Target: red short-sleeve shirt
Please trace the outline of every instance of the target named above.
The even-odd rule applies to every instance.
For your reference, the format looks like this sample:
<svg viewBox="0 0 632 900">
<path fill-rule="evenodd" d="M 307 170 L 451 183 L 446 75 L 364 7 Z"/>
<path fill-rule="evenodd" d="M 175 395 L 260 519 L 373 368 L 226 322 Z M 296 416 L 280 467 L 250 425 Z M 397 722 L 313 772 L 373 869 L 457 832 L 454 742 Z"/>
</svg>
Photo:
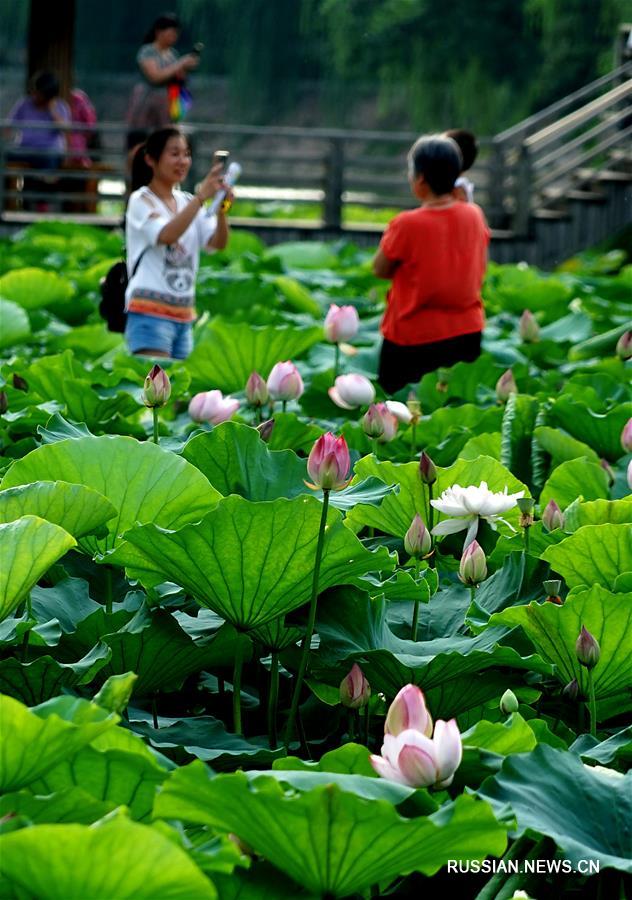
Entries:
<svg viewBox="0 0 632 900">
<path fill-rule="evenodd" d="M 451 206 L 419 208 L 401 213 L 390 222 L 381 240 L 380 248 L 388 259 L 400 263 L 394 273 L 381 328 L 384 337 L 396 344 L 409 345 L 435 342 L 482 330 L 484 323 L 481 288 L 486 266 L 490 233 L 481 209 L 476 204 L 455 201 Z"/>
</svg>

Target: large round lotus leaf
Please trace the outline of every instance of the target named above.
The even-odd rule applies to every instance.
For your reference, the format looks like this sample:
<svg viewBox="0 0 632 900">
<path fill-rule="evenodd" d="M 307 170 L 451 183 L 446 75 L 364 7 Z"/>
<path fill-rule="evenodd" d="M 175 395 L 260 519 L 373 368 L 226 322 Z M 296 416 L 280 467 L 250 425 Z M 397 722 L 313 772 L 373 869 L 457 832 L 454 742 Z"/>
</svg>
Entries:
<svg viewBox="0 0 632 900">
<path fill-rule="evenodd" d="M 75 292 L 71 283 L 65 278 L 53 272 L 33 267 L 9 271 L 0 278 L 0 296 L 12 301 L 27 309 L 35 309 L 69 301 Z"/>
<path fill-rule="evenodd" d="M 15 831 L 0 837 L 0 885 L 11 888 L 11 896 L 36 897 L 40 900 L 94 900 L 98 898 L 124 900 L 214 900 L 217 896 L 214 886 L 179 845 L 152 827 L 131 822 L 122 815 L 112 820 L 89 827 L 82 825 L 39 825 Z"/>
<path fill-rule="evenodd" d="M 563 576 L 569 588 L 577 586 L 597 584 L 616 591 L 615 583 L 621 574 L 632 572 L 632 524 L 587 525 L 582 527 L 560 543 L 547 547 L 541 557 L 551 564 L 551 568 Z"/>
<path fill-rule="evenodd" d="M 109 500 L 93 489 L 83 485 L 46 481 L 39 481 L 34 483 L 0 491 L 0 522 L 11 522 L 25 515 L 34 515 L 58 525 L 78 539 L 85 535 L 98 531 L 110 519 L 116 515 L 117 510 Z"/>
<path fill-rule="evenodd" d="M 0 350 L 25 341 L 30 336 L 31 332 L 30 324 L 28 316 L 23 307 L 13 302 L 0 298 Z"/>
<path fill-rule="evenodd" d="M 59 480 L 88 486 L 105 496 L 116 508 L 118 515 L 108 522 L 108 537 L 103 539 L 89 538 L 82 542 L 94 552 L 105 552 L 119 543 L 121 535 L 138 522 L 153 522 L 165 528 L 178 528 L 186 523 L 200 519 L 216 502 L 220 495 L 194 466 L 151 442 L 140 443 L 133 438 L 107 435 L 100 437 L 88 437 L 43 445 L 15 462 L 2 481 L 2 489 L 41 480 Z"/>
</svg>

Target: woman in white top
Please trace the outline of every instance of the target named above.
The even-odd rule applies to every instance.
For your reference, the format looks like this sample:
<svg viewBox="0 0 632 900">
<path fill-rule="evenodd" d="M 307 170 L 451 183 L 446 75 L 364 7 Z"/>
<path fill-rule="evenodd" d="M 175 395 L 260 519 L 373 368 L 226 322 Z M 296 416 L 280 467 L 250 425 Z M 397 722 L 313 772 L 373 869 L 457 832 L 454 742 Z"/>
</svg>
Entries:
<svg viewBox="0 0 632 900">
<path fill-rule="evenodd" d="M 222 249 L 228 244 L 229 228 L 223 203 L 216 215 L 207 215 L 203 204 L 223 188 L 221 163 L 212 167 L 200 184 L 194 196 L 176 189 L 187 177 L 191 164 L 191 153 L 187 138 L 175 128 L 167 128 L 153 133 L 135 154 L 132 171 L 132 190 L 126 213 L 126 246 L 129 281 L 126 293 L 127 324 L 125 334 L 130 351 L 135 354 L 185 359 L 192 349 L 192 324 L 195 319 L 195 285 L 201 249 Z M 229 190 L 226 196 L 230 203 L 232 196 Z"/>
</svg>

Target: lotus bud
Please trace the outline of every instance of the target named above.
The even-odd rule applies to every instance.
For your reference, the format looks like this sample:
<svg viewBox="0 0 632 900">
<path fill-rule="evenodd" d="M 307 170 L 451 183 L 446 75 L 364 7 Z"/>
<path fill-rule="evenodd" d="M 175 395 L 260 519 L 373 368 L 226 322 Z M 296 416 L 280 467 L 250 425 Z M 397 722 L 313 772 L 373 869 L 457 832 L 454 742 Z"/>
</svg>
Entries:
<svg viewBox="0 0 632 900">
<path fill-rule="evenodd" d="M 324 323 L 324 328 L 326 340 L 332 343 L 338 343 L 341 341 L 347 341 L 356 336 L 359 328 L 359 317 L 356 309 L 350 305 L 339 307 L 333 303 L 329 308 Z"/>
<path fill-rule="evenodd" d="M 616 354 L 621 360 L 626 361 L 632 358 L 632 330 L 627 330 L 618 340 L 616 347 Z"/>
<path fill-rule="evenodd" d="M 579 685 L 576 678 L 574 678 L 563 688 L 562 694 L 565 698 L 571 701 L 576 701 L 578 697 L 579 693 Z"/>
<path fill-rule="evenodd" d="M 371 404 L 375 398 L 375 390 L 368 378 L 359 374 L 338 375 L 333 386 L 328 392 L 331 399 L 339 407 L 348 410 Z"/>
<path fill-rule="evenodd" d="M 522 341 L 526 343 L 534 343 L 540 341 L 540 328 L 533 314 L 530 310 L 525 310 L 522 314 L 519 324 L 519 334 Z"/>
<path fill-rule="evenodd" d="M 0 415 L 4 415 L 8 409 L 8 397 L 6 391 L 0 391 Z"/>
<path fill-rule="evenodd" d="M 437 473 L 435 465 L 425 450 L 421 454 L 419 466 L 419 471 L 422 482 L 425 484 L 431 485 L 435 483 L 437 479 Z"/>
<path fill-rule="evenodd" d="M 417 424 L 421 417 L 421 404 L 412 390 L 408 396 L 406 404 L 412 416 L 411 423 L 413 424 Z"/>
<path fill-rule="evenodd" d="M 552 498 L 547 504 L 542 514 L 542 522 L 545 528 L 549 531 L 564 528 L 564 515 L 558 505 Z"/>
<path fill-rule="evenodd" d="M 245 390 L 246 397 L 249 405 L 255 407 L 262 407 L 269 399 L 268 389 L 266 383 L 257 371 L 253 371 L 248 379 Z"/>
<path fill-rule="evenodd" d="M 632 417 L 627 422 L 622 431 L 621 436 L 621 445 L 625 453 L 632 453 Z"/>
<path fill-rule="evenodd" d="M 422 557 L 428 554 L 431 549 L 431 536 L 419 514 L 416 514 L 404 538 L 404 547 L 409 556 L 416 558 Z"/>
<path fill-rule="evenodd" d="M 600 660 L 600 648 L 598 642 L 583 625 L 575 646 L 577 658 L 580 664 L 589 670 L 594 668 Z"/>
<path fill-rule="evenodd" d="M 399 423 L 406 425 L 411 424 L 413 416 L 407 405 L 398 401 L 387 400 L 385 404 L 387 408 L 395 417 Z"/>
<path fill-rule="evenodd" d="M 350 466 L 350 458 L 347 445 L 343 436 L 336 438 L 332 433 L 327 432 L 316 441 L 309 455 L 307 463 L 307 471 L 313 482 L 310 486 L 315 489 L 330 490 L 339 490 L 347 485 Z"/>
<path fill-rule="evenodd" d="M 459 578 L 465 585 L 474 586 L 480 584 L 487 576 L 487 570 L 485 553 L 476 540 L 473 540 L 464 551 L 460 562 L 459 571 Z"/>
<path fill-rule="evenodd" d="M 535 502 L 532 498 L 526 498 L 525 497 L 517 499 L 517 505 L 521 514 L 519 523 L 522 528 L 527 528 L 532 526 L 534 521 L 533 513 Z"/>
<path fill-rule="evenodd" d="M 256 426 L 256 430 L 257 430 L 260 436 L 261 440 L 267 443 L 269 441 L 275 426 L 275 419 L 268 419 Z"/>
<path fill-rule="evenodd" d="M 507 715 L 518 712 L 519 708 L 519 701 L 511 689 L 507 689 L 501 697 L 499 706 L 502 713 Z"/>
<path fill-rule="evenodd" d="M 399 691 L 389 708 L 385 723 L 385 734 L 396 736 L 406 730 L 415 730 L 424 734 L 428 737 L 432 736 L 433 724 L 432 719 L 426 707 L 424 695 L 416 685 L 408 684 Z"/>
<path fill-rule="evenodd" d="M 142 394 L 142 402 L 149 408 L 155 408 L 164 406 L 168 401 L 171 394 L 171 384 L 168 375 L 159 365 L 155 364 L 146 377 Z"/>
<path fill-rule="evenodd" d="M 365 433 L 368 437 L 375 438 L 380 442 L 385 443 L 393 439 L 397 431 L 398 426 L 398 422 L 395 416 L 390 412 L 385 403 L 378 403 L 371 405 L 362 420 L 362 426 Z"/>
<path fill-rule="evenodd" d="M 602 458 L 600 461 L 600 465 L 606 474 L 608 481 L 608 486 L 611 487 L 615 484 L 615 476 L 614 472 L 612 468 L 609 464 L 606 459 Z"/>
<path fill-rule="evenodd" d="M 496 394 L 499 402 L 504 403 L 508 400 L 509 396 L 513 393 L 518 393 L 518 390 L 512 370 L 508 369 L 501 375 L 496 384 Z"/>
<path fill-rule="evenodd" d="M 352 709 L 358 709 L 364 707 L 368 703 L 371 693 L 371 689 L 368 681 L 360 668 L 355 662 L 350 671 L 340 683 L 340 700 L 343 706 Z"/>
<path fill-rule="evenodd" d="M 296 367 L 291 361 L 276 362 L 267 379 L 267 386 L 271 400 L 286 402 L 292 400 L 298 400 L 303 393 L 304 387 L 301 376 Z"/>
<path fill-rule="evenodd" d="M 29 390 L 27 381 L 20 376 L 14 373 L 12 377 L 12 383 L 14 388 L 21 391 L 26 392 Z"/>
</svg>

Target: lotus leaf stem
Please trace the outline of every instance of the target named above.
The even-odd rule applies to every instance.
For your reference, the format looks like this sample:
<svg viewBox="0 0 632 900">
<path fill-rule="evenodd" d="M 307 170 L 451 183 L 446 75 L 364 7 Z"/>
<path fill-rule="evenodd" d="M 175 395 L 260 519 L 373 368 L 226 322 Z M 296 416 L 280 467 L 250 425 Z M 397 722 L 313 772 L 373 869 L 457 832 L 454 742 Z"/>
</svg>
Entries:
<svg viewBox="0 0 632 900">
<path fill-rule="evenodd" d="M 340 352 L 340 348 L 339 343 L 335 343 L 334 367 L 334 383 L 339 371 Z"/>
<path fill-rule="evenodd" d="M 106 615 L 110 616 L 112 614 L 113 606 L 113 581 L 112 570 L 110 566 L 105 566 L 105 609 Z"/>
<path fill-rule="evenodd" d="M 419 612 L 420 597 L 416 595 L 414 600 L 413 619 L 412 617 L 411 638 L 412 641 L 417 641 L 417 636 Z M 418 588 L 420 563 L 418 557 L 415 560 L 415 587 Z"/>
<path fill-rule="evenodd" d="M 594 675 L 592 669 L 588 669 L 587 673 L 588 677 L 589 706 L 590 720 L 590 734 L 594 737 L 596 737 L 596 724 L 597 720 L 595 691 L 594 684 Z"/>
<path fill-rule="evenodd" d="M 242 734 L 241 699 L 241 682 L 244 657 L 244 646 L 245 640 L 242 634 L 239 634 L 236 645 L 233 670 L 233 725 L 235 734 Z"/>
<path fill-rule="evenodd" d="M 153 423 L 153 441 L 155 444 L 159 444 L 158 427 L 158 407 L 152 407 Z"/>
<path fill-rule="evenodd" d="M 411 440 L 411 457 L 413 461 L 416 459 L 416 422 L 413 422 L 411 426 L 412 431 Z"/>
<path fill-rule="evenodd" d="M 530 544 L 530 526 L 526 526 L 524 529 L 524 551 L 525 555 L 529 554 Z"/>
<path fill-rule="evenodd" d="M 278 742 L 277 729 L 277 713 L 279 682 L 279 651 L 273 650 L 271 655 L 270 684 L 268 702 L 268 732 L 270 748 L 276 751 Z"/>
</svg>

